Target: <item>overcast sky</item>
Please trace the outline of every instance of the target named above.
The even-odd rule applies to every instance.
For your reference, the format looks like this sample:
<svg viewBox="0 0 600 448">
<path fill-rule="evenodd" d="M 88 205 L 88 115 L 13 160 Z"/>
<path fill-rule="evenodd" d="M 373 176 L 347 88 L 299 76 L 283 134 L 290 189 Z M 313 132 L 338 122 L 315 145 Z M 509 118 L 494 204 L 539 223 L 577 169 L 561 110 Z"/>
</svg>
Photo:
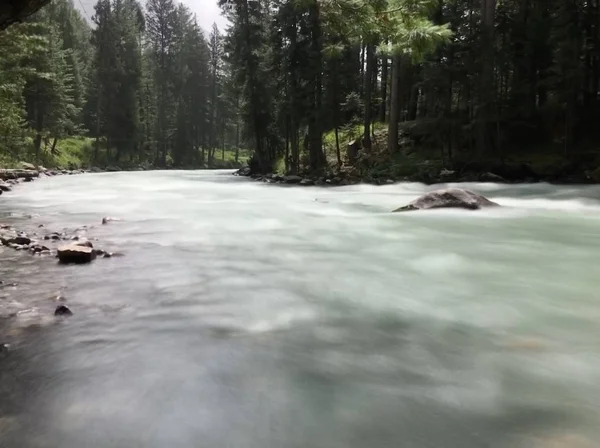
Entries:
<svg viewBox="0 0 600 448">
<path fill-rule="evenodd" d="M 217 0 L 181 0 L 181 2 L 187 5 L 197 16 L 197 18 L 199 23 L 208 33 L 212 27 L 212 23 L 216 22 L 220 30 L 223 31 L 227 22 L 220 14 L 220 9 L 217 4 Z"/>
<path fill-rule="evenodd" d="M 220 15 L 220 9 L 217 4 L 217 0 L 175 0 L 186 4 L 196 15 L 199 23 L 208 35 L 212 27 L 212 25 L 215 21 L 222 32 L 228 22 Z M 74 0 L 75 5 L 81 10 L 85 9 L 85 13 L 89 16 L 88 19 L 90 19 L 94 13 L 94 6 L 97 2 L 97 0 Z M 143 0 L 140 2 L 145 3 L 145 1 Z"/>
</svg>

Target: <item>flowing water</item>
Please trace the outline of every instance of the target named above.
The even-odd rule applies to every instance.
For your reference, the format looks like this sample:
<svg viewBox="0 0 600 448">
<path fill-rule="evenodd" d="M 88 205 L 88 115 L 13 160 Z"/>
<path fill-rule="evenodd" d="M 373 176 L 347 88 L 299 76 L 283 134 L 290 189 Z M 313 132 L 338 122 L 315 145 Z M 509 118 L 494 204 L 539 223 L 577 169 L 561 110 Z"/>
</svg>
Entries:
<svg viewBox="0 0 600 448">
<path fill-rule="evenodd" d="M 0 276 L 6 282 L 0 296 L 0 310 L 22 310 L 14 317 L 0 319 L 0 335 L 11 349 L 0 354 L 0 447 L 349 448 L 600 447 L 600 187 L 468 185 L 506 207 L 485 211 L 436 211 L 396 214 L 388 213 L 427 189 L 417 184 L 328 188 L 290 188 L 266 185 L 231 176 L 229 172 L 148 172 L 65 176 L 24 185 L 0 199 L 5 221 L 40 231 L 94 225 L 88 232 L 101 248 L 124 251 L 126 257 L 97 260 L 89 266 L 64 266 L 7 249 L 1 253 Z M 65 296 L 75 316 L 64 320 L 51 318 L 57 291 Z M 118 216 L 122 221 L 99 226 L 102 216 Z"/>
</svg>

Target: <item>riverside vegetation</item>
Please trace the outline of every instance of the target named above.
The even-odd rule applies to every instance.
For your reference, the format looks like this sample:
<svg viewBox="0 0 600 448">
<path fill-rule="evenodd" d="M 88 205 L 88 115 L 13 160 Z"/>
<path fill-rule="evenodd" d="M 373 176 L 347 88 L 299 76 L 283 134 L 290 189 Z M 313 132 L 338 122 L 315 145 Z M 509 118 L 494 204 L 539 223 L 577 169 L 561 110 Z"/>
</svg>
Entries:
<svg viewBox="0 0 600 448">
<path fill-rule="evenodd" d="M 242 146 L 240 124 L 231 95 L 227 95 L 229 81 L 223 55 L 222 38 L 216 26 L 208 37 L 199 27 L 189 10 L 172 2 L 150 1 L 145 11 L 136 0 L 98 1 L 92 18 L 78 11 L 71 0 L 55 0 L 22 22 L 0 31 L 0 108 L 4 111 L 0 120 L 0 166 L 10 167 L 24 160 L 49 167 L 78 168 L 95 166 L 121 168 L 232 168 L 241 165 L 248 157 Z"/>
</svg>

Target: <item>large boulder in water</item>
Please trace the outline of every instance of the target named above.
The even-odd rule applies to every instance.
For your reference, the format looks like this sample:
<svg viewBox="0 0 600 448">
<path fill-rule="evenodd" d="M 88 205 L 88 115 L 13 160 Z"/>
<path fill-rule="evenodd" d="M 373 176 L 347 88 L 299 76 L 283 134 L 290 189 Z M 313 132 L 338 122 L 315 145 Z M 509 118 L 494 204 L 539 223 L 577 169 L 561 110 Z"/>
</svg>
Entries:
<svg viewBox="0 0 600 448">
<path fill-rule="evenodd" d="M 461 208 L 471 210 L 477 210 L 484 207 L 489 207 L 498 206 L 498 204 L 489 200 L 483 196 L 468 190 L 454 188 L 438 190 L 426 193 L 413 201 L 407 205 L 396 210 L 394 212 L 418 210 L 424 210 L 442 208 Z"/>
<path fill-rule="evenodd" d="M 91 245 L 83 245 L 80 243 L 76 244 L 71 244 L 59 247 L 57 251 L 57 256 L 60 263 L 70 263 L 81 264 L 90 262 L 96 258 L 96 253 Z"/>
</svg>

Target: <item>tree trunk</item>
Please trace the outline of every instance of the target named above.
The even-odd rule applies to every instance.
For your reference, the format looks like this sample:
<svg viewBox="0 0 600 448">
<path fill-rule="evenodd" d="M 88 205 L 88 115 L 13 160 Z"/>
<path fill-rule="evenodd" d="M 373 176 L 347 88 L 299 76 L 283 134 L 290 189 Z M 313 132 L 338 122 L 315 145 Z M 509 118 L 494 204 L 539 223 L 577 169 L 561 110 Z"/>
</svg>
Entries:
<svg viewBox="0 0 600 448">
<path fill-rule="evenodd" d="M 388 129 L 388 150 L 392 153 L 398 152 L 398 146 L 399 130 L 398 125 L 400 118 L 400 80 L 402 55 L 394 55 L 392 61 L 392 74 L 390 98 L 390 111 Z"/>
<path fill-rule="evenodd" d="M 480 90 L 480 102 L 477 115 L 478 131 L 478 138 L 477 151 L 480 158 L 491 152 L 493 135 L 490 131 L 490 123 L 492 119 L 493 103 L 495 98 L 494 89 L 494 24 L 496 4 L 496 0 L 481 0 L 481 19 L 482 48 Z"/>
<path fill-rule="evenodd" d="M 364 78 L 364 116 L 363 114 L 364 130 L 363 145 L 367 152 L 371 151 L 372 147 L 371 140 L 371 116 L 372 94 L 372 84 L 373 64 L 374 60 L 373 53 L 373 45 L 369 44 L 366 47 L 366 66 Z"/>
<path fill-rule="evenodd" d="M 339 108 L 339 77 L 337 72 L 338 68 L 337 59 L 333 57 L 332 64 L 332 68 L 331 72 L 332 80 L 332 102 L 333 124 L 336 142 L 336 151 L 338 170 L 341 166 L 341 152 L 339 144 L 339 117 L 340 113 Z"/>
<path fill-rule="evenodd" d="M 309 20 L 311 28 L 311 47 L 312 53 L 311 58 L 313 70 L 312 97 L 313 109 L 310 115 L 308 127 L 308 144 L 310 163 L 311 170 L 317 171 L 323 167 L 325 161 L 322 144 L 322 120 L 321 116 L 322 112 L 322 50 L 320 12 L 318 0 L 313 0 L 309 10 Z"/>
<path fill-rule="evenodd" d="M 379 121 L 383 123 L 386 122 L 387 114 L 387 96 L 388 74 L 388 60 L 387 56 L 383 56 L 382 59 L 381 82 L 381 101 L 379 115 Z"/>
<path fill-rule="evenodd" d="M 336 149 L 337 162 L 338 170 L 340 169 L 342 165 L 341 154 L 339 139 L 339 131 L 337 126 L 336 125 L 334 132 L 335 133 Z"/>
<path fill-rule="evenodd" d="M 58 138 L 56 137 L 54 137 L 51 147 L 51 149 L 50 151 L 52 155 L 55 155 L 56 147 L 58 140 Z"/>
<path fill-rule="evenodd" d="M 236 144 L 235 157 L 235 161 L 237 164 L 239 160 L 240 132 L 239 127 L 240 129 L 239 122 L 239 118 L 236 123 Z"/>
</svg>

